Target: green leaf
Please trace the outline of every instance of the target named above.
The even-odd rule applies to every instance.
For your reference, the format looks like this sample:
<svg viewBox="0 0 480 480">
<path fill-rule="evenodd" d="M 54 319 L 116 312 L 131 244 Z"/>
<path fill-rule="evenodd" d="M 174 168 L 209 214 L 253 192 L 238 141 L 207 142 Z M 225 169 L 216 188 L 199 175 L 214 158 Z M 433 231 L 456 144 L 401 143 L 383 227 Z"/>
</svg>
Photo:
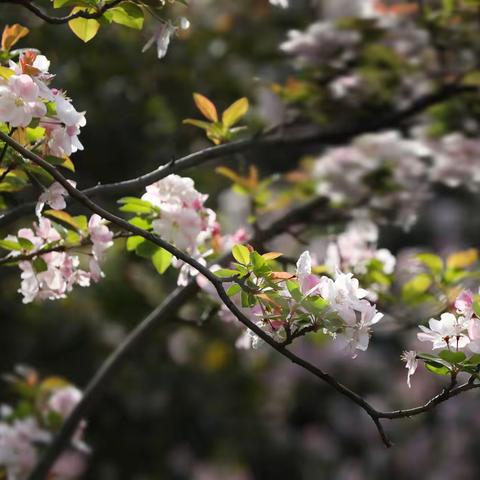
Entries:
<svg viewBox="0 0 480 480">
<path fill-rule="evenodd" d="M 0 240 L 0 248 L 11 251 L 21 251 L 22 249 L 21 245 L 17 242 L 3 239 L 4 240 Z"/>
<path fill-rule="evenodd" d="M 143 258 L 147 258 L 147 259 L 151 258 L 160 247 L 148 240 L 145 240 L 145 241 L 139 244 L 136 249 L 136 254 L 141 257 Z"/>
<path fill-rule="evenodd" d="M 457 352 L 448 350 L 444 350 L 439 353 L 439 357 L 444 360 L 445 360 L 450 363 L 455 364 L 459 363 L 465 360 L 467 358 L 466 357 L 465 353 L 461 352 Z"/>
<path fill-rule="evenodd" d="M 207 131 L 211 129 L 212 125 L 213 124 L 204 121 L 193 119 L 186 119 L 182 121 L 183 124 L 188 125 L 196 126 L 197 127 L 203 129 Z"/>
<path fill-rule="evenodd" d="M 220 278 L 228 278 L 233 276 L 236 275 L 238 276 L 240 274 L 237 270 L 229 269 L 220 269 L 213 272 L 213 273 Z"/>
<path fill-rule="evenodd" d="M 303 296 L 299 288 L 298 283 L 295 282 L 291 280 L 287 280 L 286 283 L 287 288 L 292 297 L 295 301 L 300 302 L 303 300 Z"/>
<path fill-rule="evenodd" d="M 82 231 L 82 225 L 77 223 L 76 219 L 66 212 L 62 210 L 47 210 L 42 213 L 46 216 L 51 217 L 64 223 L 74 228 L 78 231 Z"/>
<path fill-rule="evenodd" d="M 438 375 L 447 375 L 450 373 L 450 369 L 436 362 L 428 362 L 424 364 L 428 370 Z"/>
<path fill-rule="evenodd" d="M 150 230 L 151 228 L 151 223 L 146 219 L 139 217 L 135 217 L 131 219 L 128 222 L 135 226 L 144 230 Z"/>
<path fill-rule="evenodd" d="M 232 254 L 233 256 L 240 264 L 247 265 L 250 263 L 250 252 L 249 250 L 246 246 L 239 244 L 233 246 L 232 250 Z"/>
<path fill-rule="evenodd" d="M 38 257 L 33 260 L 33 265 L 37 273 L 41 273 L 48 270 L 48 266 L 44 259 L 40 257 Z"/>
<path fill-rule="evenodd" d="M 237 284 L 234 284 L 228 288 L 226 292 L 229 297 L 231 297 L 237 294 L 241 291 L 241 286 Z"/>
<path fill-rule="evenodd" d="M 68 22 L 69 27 L 76 36 L 86 43 L 95 37 L 100 27 L 100 23 L 95 19 L 76 18 Z M 85 8 L 75 7 L 71 13 L 75 13 L 78 11 L 87 11 Z"/>
<path fill-rule="evenodd" d="M 479 316 L 480 318 L 480 295 L 475 295 L 473 299 L 473 309 L 478 318 Z"/>
<path fill-rule="evenodd" d="M 253 295 L 242 290 L 241 295 L 241 304 L 243 308 L 249 308 L 253 307 L 256 303 L 256 299 Z"/>
<path fill-rule="evenodd" d="M 139 245 L 145 241 L 144 237 L 138 236 L 132 236 L 127 239 L 126 243 L 126 247 L 127 251 L 135 251 Z"/>
<path fill-rule="evenodd" d="M 428 253 L 421 253 L 416 256 L 417 260 L 430 269 L 433 273 L 437 275 L 442 272 L 444 267 L 444 263 L 442 259 L 438 256 L 434 254 Z"/>
<path fill-rule="evenodd" d="M 432 283 L 432 280 L 431 276 L 425 273 L 419 274 L 403 285 L 402 290 L 402 297 L 404 301 L 413 301 L 419 296 L 427 291 L 430 287 Z"/>
<path fill-rule="evenodd" d="M 222 117 L 222 121 L 224 125 L 228 128 L 232 126 L 240 120 L 248 111 L 249 107 L 249 103 L 247 98 L 243 97 L 235 102 L 231 105 L 223 112 Z"/>
<path fill-rule="evenodd" d="M 143 28 L 144 18 L 144 14 L 141 8 L 134 4 L 129 2 L 127 3 L 123 3 L 118 6 L 108 10 L 104 15 L 108 20 L 121 25 L 131 28 L 140 30 Z"/>
<path fill-rule="evenodd" d="M 168 268 L 171 264 L 173 256 L 170 252 L 160 247 L 151 257 L 152 262 L 158 273 L 163 274 Z"/>
<path fill-rule="evenodd" d="M 16 237 L 18 238 L 18 242 L 21 246 L 23 250 L 31 251 L 34 247 L 34 244 L 29 240 L 25 238 L 21 237 Z"/>
<path fill-rule="evenodd" d="M 7 79 L 13 75 L 16 73 L 12 70 L 6 67 L 0 65 L 0 77 Z"/>
</svg>

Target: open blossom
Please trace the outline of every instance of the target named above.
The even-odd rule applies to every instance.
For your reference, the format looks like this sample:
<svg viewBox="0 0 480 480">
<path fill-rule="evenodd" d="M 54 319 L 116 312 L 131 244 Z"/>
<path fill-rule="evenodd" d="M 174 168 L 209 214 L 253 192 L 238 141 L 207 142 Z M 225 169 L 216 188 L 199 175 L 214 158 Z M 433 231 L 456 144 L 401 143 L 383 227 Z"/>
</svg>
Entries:
<svg viewBox="0 0 480 480">
<path fill-rule="evenodd" d="M 78 138 L 81 127 L 86 126 L 85 112 L 78 112 L 73 105 L 71 100 L 61 91 L 55 88 L 50 88 L 49 84 L 55 76 L 48 73 L 50 61 L 44 56 L 31 51 L 26 51 L 20 55 L 18 64 L 10 60 L 9 68 L 14 74 L 10 76 L 8 80 L 0 79 L 0 122 L 6 122 L 12 127 L 26 127 L 35 119 L 39 119 L 41 127 L 45 128 L 45 144 L 47 148 L 47 153 L 62 158 L 84 148 Z M 46 104 L 50 102 L 55 113 L 47 113 Z"/>
<path fill-rule="evenodd" d="M 163 58 L 167 53 L 170 42 L 171 37 L 175 32 L 177 28 L 172 23 L 168 22 L 162 22 L 157 25 L 155 32 L 150 39 L 149 39 L 142 49 L 142 53 L 146 51 L 155 43 L 157 50 L 157 55 L 158 59 Z"/>
<path fill-rule="evenodd" d="M 37 421 L 31 416 L 21 420 L 17 419 L 12 423 L 0 422 L 0 466 L 5 468 L 9 480 L 25 480 L 35 465 L 38 459 L 37 445 L 47 444 L 51 439 L 51 434 L 39 426 Z"/>
<path fill-rule="evenodd" d="M 105 220 L 98 215 L 95 214 L 90 217 L 88 224 L 88 229 L 91 241 L 92 241 L 92 256 L 89 267 L 91 276 L 94 281 L 99 281 L 104 275 L 102 271 L 101 272 L 100 262 L 103 258 L 105 251 L 113 245 L 113 234 L 106 224 Z"/>
<path fill-rule="evenodd" d="M 418 361 L 416 357 L 417 356 L 417 352 L 413 351 L 404 351 L 401 356 L 401 359 L 405 362 L 406 362 L 405 368 L 408 369 L 407 376 L 407 383 L 409 388 L 411 388 L 411 377 L 415 372 L 418 366 Z"/>
<path fill-rule="evenodd" d="M 39 89 L 37 85 L 29 75 L 22 74 L 20 75 L 13 75 L 5 82 L 0 82 L 0 121 L 9 123 L 11 127 L 26 127 L 31 123 L 32 119 L 44 116 L 47 111 L 45 104 L 38 99 Z"/>
<path fill-rule="evenodd" d="M 296 274 L 302 294 L 308 295 L 316 291 L 320 288 L 320 279 L 316 276 L 312 274 L 312 262 L 310 254 L 307 250 L 301 254 L 298 260 L 296 266 L 297 267 Z"/>
<path fill-rule="evenodd" d="M 466 346 L 470 341 L 468 337 L 465 333 L 467 327 L 467 323 L 464 317 L 456 317 L 453 313 L 442 313 L 439 320 L 433 318 L 429 320 L 429 328 L 422 325 L 418 327 L 423 331 L 417 334 L 417 336 L 420 341 L 428 341 L 432 342 L 432 349 L 449 348 L 449 347 L 458 349 Z"/>
<path fill-rule="evenodd" d="M 80 401 L 83 395 L 81 391 L 77 388 L 71 385 L 66 387 L 56 390 L 50 397 L 47 405 L 49 410 L 57 413 L 63 417 L 64 419 L 70 415 L 73 410 Z"/>
<path fill-rule="evenodd" d="M 63 210 L 66 206 L 65 196 L 69 196 L 67 191 L 59 182 L 54 182 L 50 187 L 41 194 L 37 202 L 35 211 L 38 218 L 45 204 L 49 205 L 52 209 L 57 210 Z M 72 181 L 68 182 L 74 187 L 76 186 L 76 182 Z"/>
<path fill-rule="evenodd" d="M 371 221 L 364 219 L 359 219 L 349 223 L 344 232 L 338 235 L 335 241 L 330 242 L 326 248 L 325 263 L 333 272 L 337 269 L 351 271 L 357 274 L 362 274 L 366 273 L 368 262 L 376 259 L 382 263 L 384 273 L 389 274 L 393 273 L 396 262 L 395 258 L 388 249 L 377 249 L 378 233 L 378 227 Z"/>
<path fill-rule="evenodd" d="M 457 313 L 468 319 L 466 320 L 470 319 L 473 313 L 473 302 L 474 296 L 473 292 L 467 289 L 462 291 L 458 297 L 456 298 L 454 306 L 455 306 Z"/>
<path fill-rule="evenodd" d="M 216 215 L 214 211 L 205 207 L 204 203 L 208 197 L 195 189 L 193 180 L 173 174 L 147 187 L 142 199 L 149 202 L 160 210 L 158 217 L 152 221 L 153 230 L 166 241 L 187 252 L 199 261 L 204 261 L 205 251 L 201 252 L 200 248 L 206 247 L 206 242 L 218 233 L 218 225 L 216 221 Z M 178 278 L 184 284 L 187 276 L 183 275 Z M 175 266 L 180 267 L 184 264 L 175 259 Z M 186 267 L 186 271 L 193 272 L 190 268 Z"/>
</svg>

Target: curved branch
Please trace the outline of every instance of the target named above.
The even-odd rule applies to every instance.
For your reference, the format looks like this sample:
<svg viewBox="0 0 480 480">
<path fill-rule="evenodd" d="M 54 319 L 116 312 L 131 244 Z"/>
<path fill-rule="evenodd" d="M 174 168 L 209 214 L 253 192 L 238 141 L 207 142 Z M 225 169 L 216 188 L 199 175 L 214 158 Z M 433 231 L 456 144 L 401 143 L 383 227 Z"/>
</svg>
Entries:
<svg viewBox="0 0 480 480">
<path fill-rule="evenodd" d="M 117 5 L 124 0 L 113 0 L 108 3 L 106 3 L 95 12 L 78 11 L 69 15 L 61 17 L 54 17 L 47 14 L 39 7 L 30 1 L 28 0 L 2 0 L 3 3 L 9 3 L 21 6 L 25 8 L 46 22 L 52 24 L 64 24 L 77 18 L 94 19 L 100 18 L 104 13 Z"/>
<path fill-rule="evenodd" d="M 216 146 L 209 147 L 177 159 L 150 172 L 135 178 L 103 185 L 98 185 L 82 190 L 82 193 L 89 197 L 100 196 L 112 196 L 129 194 L 137 191 L 171 174 L 220 158 L 237 153 L 269 147 L 279 147 L 287 145 L 320 144 L 324 147 L 342 144 L 361 134 L 372 133 L 397 126 L 406 120 L 424 111 L 431 106 L 445 101 L 457 95 L 476 92 L 478 87 L 456 85 L 450 85 L 442 88 L 413 102 L 409 107 L 385 117 L 339 129 L 338 127 L 327 130 L 314 126 L 304 127 L 293 127 L 280 133 L 261 135 Z M 34 210 L 35 202 L 29 202 L 13 208 L 0 215 L 0 227 L 5 226 L 11 223 Z"/>
</svg>

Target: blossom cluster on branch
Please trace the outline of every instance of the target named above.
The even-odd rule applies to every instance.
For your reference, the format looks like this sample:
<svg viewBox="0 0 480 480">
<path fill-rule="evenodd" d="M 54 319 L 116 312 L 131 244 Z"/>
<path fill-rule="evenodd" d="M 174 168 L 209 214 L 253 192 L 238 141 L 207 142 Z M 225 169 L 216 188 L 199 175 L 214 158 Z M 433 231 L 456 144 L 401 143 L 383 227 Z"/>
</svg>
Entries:
<svg viewBox="0 0 480 480">
<path fill-rule="evenodd" d="M 47 448 L 55 434 L 82 398 L 82 392 L 62 378 L 56 377 L 48 377 L 40 380 L 36 372 L 26 367 L 18 367 L 16 374 L 8 377 L 12 387 L 18 394 L 18 403 L 11 405 L 3 404 L 0 408 L 0 478 L 7 480 L 26 480 L 37 462 L 43 450 Z M 84 472 L 89 448 L 83 440 L 85 421 L 77 430 L 70 447 L 59 457 L 48 474 L 52 480 L 65 480 L 79 478 Z"/>
</svg>

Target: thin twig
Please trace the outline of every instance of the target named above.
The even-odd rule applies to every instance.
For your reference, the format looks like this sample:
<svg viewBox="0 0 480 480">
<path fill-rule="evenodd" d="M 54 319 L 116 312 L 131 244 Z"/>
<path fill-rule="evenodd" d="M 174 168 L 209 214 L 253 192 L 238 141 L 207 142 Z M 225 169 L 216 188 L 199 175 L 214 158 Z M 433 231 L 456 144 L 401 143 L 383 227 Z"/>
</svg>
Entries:
<svg viewBox="0 0 480 480">
<path fill-rule="evenodd" d="M 124 0 L 113 0 L 110 2 L 105 4 L 100 8 L 94 12 L 89 12 L 82 10 L 76 12 L 62 17 L 51 16 L 43 11 L 40 7 L 28 0 L 1 0 L 1 3 L 6 3 L 15 4 L 25 8 L 46 22 L 52 24 L 64 24 L 77 18 L 94 19 L 100 18 L 104 13 L 117 5 Z"/>
</svg>

